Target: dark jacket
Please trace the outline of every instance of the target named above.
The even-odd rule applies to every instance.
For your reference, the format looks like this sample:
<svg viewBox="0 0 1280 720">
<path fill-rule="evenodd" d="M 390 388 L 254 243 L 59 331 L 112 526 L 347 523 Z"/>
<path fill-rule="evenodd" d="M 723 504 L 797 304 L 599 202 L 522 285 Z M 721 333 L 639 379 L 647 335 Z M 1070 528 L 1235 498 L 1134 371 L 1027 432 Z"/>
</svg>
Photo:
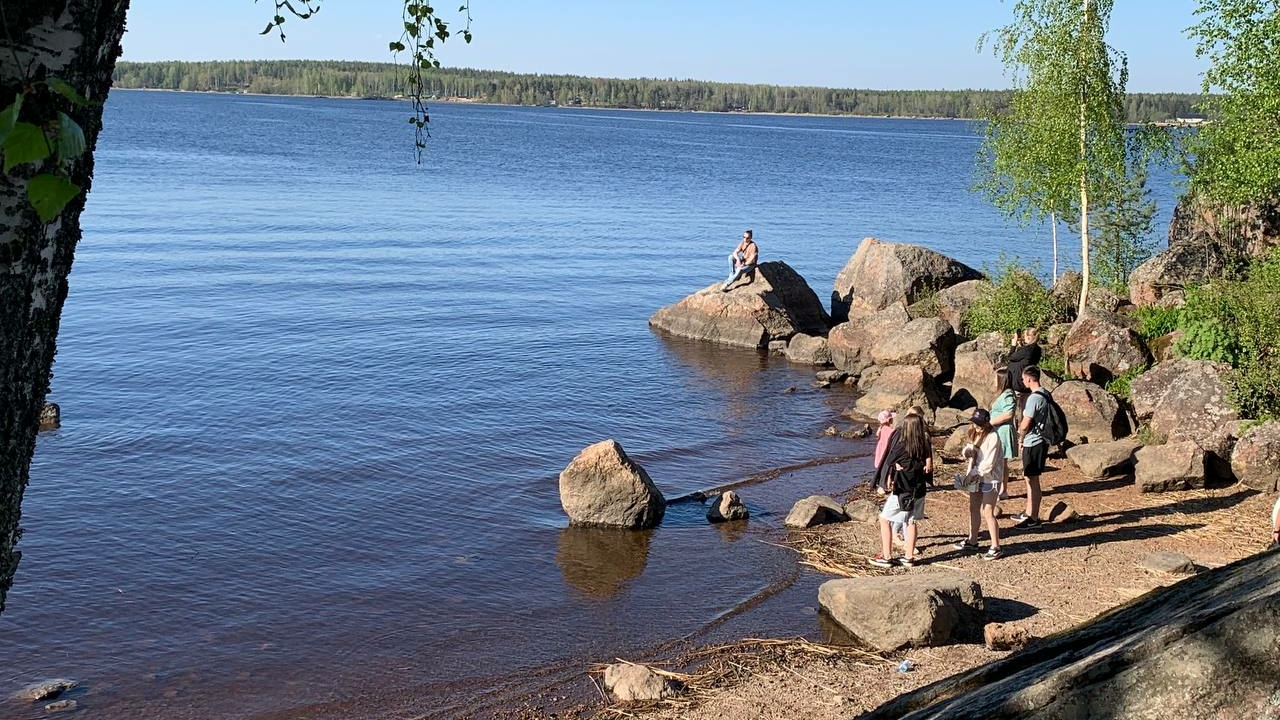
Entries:
<svg viewBox="0 0 1280 720">
<path fill-rule="evenodd" d="M 1039 344 L 1033 344 L 1018 345 L 1009 355 L 1008 368 L 1011 384 L 1014 390 L 1020 393 L 1029 393 L 1030 391 L 1021 380 L 1022 372 L 1027 366 L 1039 364 L 1042 354 Z"/>
</svg>

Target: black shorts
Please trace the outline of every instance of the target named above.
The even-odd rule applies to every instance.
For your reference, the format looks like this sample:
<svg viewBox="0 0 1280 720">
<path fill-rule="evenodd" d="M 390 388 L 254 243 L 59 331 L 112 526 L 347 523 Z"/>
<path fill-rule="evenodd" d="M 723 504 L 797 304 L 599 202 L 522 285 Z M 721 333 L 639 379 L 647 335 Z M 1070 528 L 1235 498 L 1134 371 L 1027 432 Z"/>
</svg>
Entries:
<svg viewBox="0 0 1280 720">
<path fill-rule="evenodd" d="M 1048 452 L 1048 447 L 1047 443 L 1039 443 L 1039 444 L 1028 446 L 1023 446 L 1022 453 L 1023 474 L 1026 476 L 1038 476 L 1042 475 L 1046 467 L 1046 463 Z"/>
</svg>

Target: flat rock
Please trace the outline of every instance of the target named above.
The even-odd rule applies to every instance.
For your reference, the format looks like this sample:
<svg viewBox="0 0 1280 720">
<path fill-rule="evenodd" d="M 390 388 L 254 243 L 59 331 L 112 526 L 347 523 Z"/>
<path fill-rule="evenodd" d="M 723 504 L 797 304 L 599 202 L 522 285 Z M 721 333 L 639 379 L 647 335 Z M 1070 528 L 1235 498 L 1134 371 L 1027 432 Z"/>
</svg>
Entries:
<svg viewBox="0 0 1280 720">
<path fill-rule="evenodd" d="M 901 304 L 904 308 L 918 301 L 925 292 L 934 293 L 963 281 L 982 279 L 981 273 L 938 252 L 915 245 L 885 242 L 874 238 L 865 238 L 836 278 L 832 295 L 832 314 L 836 322 L 876 312 L 894 304 Z"/>
<path fill-rule="evenodd" d="M 707 519 L 713 523 L 742 520 L 749 518 L 749 510 L 736 492 L 730 490 L 722 493 L 714 499 L 706 514 Z"/>
<path fill-rule="evenodd" d="M 1193 440 L 1161 445 L 1145 446 L 1134 453 L 1135 481 L 1140 492 L 1161 492 L 1205 487 L 1206 474 L 1205 451 Z"/>
<path fill-rule="evenodd" d="M 665 512 L 665 498 L 642 467 L 632 461 L 616 441 L 606 440 L 587 447 L 572 460 L 559 477 L 560 499 L 564 510 L 574 524 L 631 528 L 652 528 L 660 522 Z"/>
<path fill-rule="evenodd" d="M 903 695 L 862 716 L 859 720 L 1082 720 L 1204 720 L 1276 718 L 1277 682 L 1280 672 L 1280 622 L 1280 552 L 1260 553 L 1223 567 L 1206 571 L 1159 589 L 1071 629 L 1039 641 L 1035 648 L 955 675 Z"/>
<path fill-rule="evenodd" d="M 77 710 L 78 704 L 76 700 L 59 700 L 45 705 L 43 709 L 48 713 L 67 712 Z"/>
<path fill-rule="evenodd" d="M 1143 444 L 1135 439 L 1123 439 L 1119 441 L 1091 443 L 1071 447 L 1066 452 L 1067 458 L 1077 466 L 1083 475 L 1090 478 L 1101 478 L 1125 472 L 1132 468 L 1135 453 Z"/>
<path fill-rule="evenodd" d="M 1250 488 L 1264 492 L 1274 492 L 1280 488 L 1280 421 L 1273 420 L 1255 426 L 1244 432 L 1235 445 L 1231 457 L 1231 467 L 1241 482 Z"/>
<path fill-rule="evenodd" d="M 1152 573 L 1166 575 L 1190 575 L 1196 573 L 1196 565 L 1190 557 L 1182 553 L 1169 551 L 1158 551 L 1145 554 L 1139 561 L 1139 566 Z"/>
<path fill-rule="evenodd" d="M 841 370 L 822 370 L 815 373 L 815 379 L 820 382 L 837 383 L 842 382 L 849 377 L 848 373 Z"/>
<path fill-rule="evenodd" d="M 632 702 L 655 701 L 673 697 L 679 694 L 679 687 L 670 679 L 660 675 L 647 666 L 625 663 L 617 663 L 606 666 L 604 674 L 604 685 L 619 702 Z"/>
<path fill-rule="evenodd" d="M 53 678 L 30 684 L 14 693 L 13 698 L 17 700 L 32 702 L 55 699 L 64 692 L 78 687 L 79 683 L 75 680 L 63 678 Z"/>
<path fill-rule="evenodd" d="M 784 521 L 785 526 L 795 528 L 809 528 L 817 525 L 834 523 L 847 521 L 843 506 L 833 499 L 827 496 L 813 495 L 797 501 Z"/>
<path fill-rule="evenodd" d="M 740 283 L 724 293 L 719 284 L 714 284 L 656 312 L 649 320 L 651 326 L 669 334 L 718 344 L 749 348 L 769 348 L 772 341 L 786 341 L 796 334 L 824 335 L 829 325 L 829 319 L 817 296 L 800 275 L 784 262 L 775 261 L 758 264 L 755 280 L 749 283 Z"/>
<path fill-rule="evenodd" d="M 961 639 L 978 637 L 985 622 L 985 605 L 980 585 L 969 578 L 956 573 L 929 573 L 830 580 L 819 587 L 819 605 L 834 621 L 860 640 L 884 653 L 907 647 L 942 645 Z"/>
<path fill-rule="evenodd" d="M 1009 623 L 993 623 L 985 624 L 983 631 L 984 643 L 989 650 L 996 651 L 1014 651 L 1023 649 L 1030 641 L 1030 636 L 1027 630 L 1019 626 Z"/>
</svg>

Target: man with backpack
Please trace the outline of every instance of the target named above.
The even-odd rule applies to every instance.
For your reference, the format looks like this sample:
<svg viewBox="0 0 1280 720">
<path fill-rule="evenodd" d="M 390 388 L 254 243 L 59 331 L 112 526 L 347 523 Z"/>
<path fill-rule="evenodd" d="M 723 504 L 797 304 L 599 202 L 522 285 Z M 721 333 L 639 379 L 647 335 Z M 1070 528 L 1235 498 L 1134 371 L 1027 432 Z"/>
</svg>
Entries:
<svg viewBox="0 0 1280 720">
<path fill-rule="evenodd" d="M 1026 511 L 1014 518 L 1016 527 L 1036 527 L 1042 523 L 1038 517 L 1042 495 L 1040 477 L 1045 468 L 1050 442 L 1045 436 L 1045 429 L 1050 413 L 1048 394 L 1040 385 L 1041 371 L 1037 365 L 1029 365 L 1022 370 L 1021 379 L 1029 392 L 1019 429 L 1023 472 L 1027 485 Z"/>
</svg>

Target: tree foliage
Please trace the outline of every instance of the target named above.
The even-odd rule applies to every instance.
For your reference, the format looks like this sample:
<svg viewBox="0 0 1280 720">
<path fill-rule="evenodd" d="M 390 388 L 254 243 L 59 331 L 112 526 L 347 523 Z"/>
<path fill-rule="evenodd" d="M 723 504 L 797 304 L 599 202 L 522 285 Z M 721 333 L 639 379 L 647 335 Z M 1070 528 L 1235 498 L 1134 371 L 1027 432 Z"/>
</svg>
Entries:
<svg viewBox="0 0 1280 720">
<path fill-rule="evenodd" d="M 991 117 L 979 155 L 979 177 L 977 185 L 1003 212 L 1024 222 L 1052 214 L 1077 218 L 1081 239 L 1081 265 L 1084 276 L 1078 307 L 1084 311 L 1090 282 L 1090 243 L 1089 214 L 1091 202 L 1118 197 L 1125 179 L 1126 138 L 1124 97 L 1128 74 L 1126 57 L 1105 42 L 1113 0 L 1019 0 L 1013 7 L 1014 22 L 984 37 L 980 47 L 988 40 L 1011 76 L 1015 89 L 1008 110 Z"/>
<path fill-rule="evenodd" d="M 1010 334 L 1029 327 L 1043 328 L 1066 319 L 1068 313 L 1035 274 L 1036 267 L 1027 268 L 1017 259 L 1001 255 L 993 268 L 984 270 L 991 282 L 984 285 L 965 316 L 965 329 L 968 334 L 975 335 L 996 331 Z"/>
<path fill-rule="evenodd" d="M 1211 61 L 1202 83 L 1206 93 L 1215 89 L 1219 94 L 1206 97 L 1200 108 L 1212 119 L 1190 143 L 1196 158 L 1191 176 L 1192 187 L 1204 191 L 1211 198 L 1230 203 L 1247 203 L 1280 195 L 1280 0 L 1201 0 L 1196 13 L 1200 20 L 1189 32 L 1197 41 L 1197 54 Z"/>
<path fill-rule="evenodd" d="M 1091 256 L 1093 277 L 1100 286 L 1107 287 L 1122 295 L 1127 294 L 1129 278 L 1135 268 L 1152 255 L 1155 245 L 1152 232 L 1156 205 L 1147 186 L 1147 171 L 1145 167 L 1133 168 L 1125 178 L 1115 197 L 1098 209 L 1096 225 L 1097 231 Z"/>
</svg>

